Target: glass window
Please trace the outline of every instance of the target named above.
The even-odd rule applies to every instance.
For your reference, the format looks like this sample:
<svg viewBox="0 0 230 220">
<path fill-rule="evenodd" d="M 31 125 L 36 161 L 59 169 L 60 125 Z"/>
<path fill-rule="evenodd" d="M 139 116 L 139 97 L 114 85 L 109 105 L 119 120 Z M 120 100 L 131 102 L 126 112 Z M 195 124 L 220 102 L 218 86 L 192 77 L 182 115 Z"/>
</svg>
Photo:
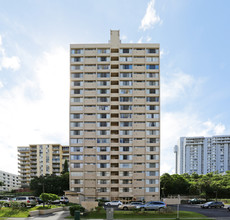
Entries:
<svg viewBox="0 0 230 220">
<path fill-rule="evenodd" d="M 157 57 L 146 57 L 146 61 L 149 62 L 158 62 L 159 60 L 159 58 Z"/>
<path fill-rule="evenodd" d="M 120 110 L 132 110 L 132 105 L 120 105 Z"/>
<path fill-rule="evenodd" d="M 97 100 L 97 102 L 109 102 L 109 98 L 107 97 L 98 97 Z"/>
<path fill-rule="evenodd" d="M 126 122 L 120 122 L 120 126 L 123 127 L 132 127 L 132 122 L 128 122 L 124 121 Z"/>
<path fill-rule="evenodd" d="M 125 113 L 121 113 L 120 116 L 120 118 L 132 118 L 132 114 Z"/>
<path fill-rule="evenodd" d="M 146 97 L 146 101 L 149 102 L 159 102 L 159 97 Z"/>
<path fill-rule="evenodd" d="M 71 138 L 73 139 L 70 139 L 70 143 L 73 144 L 82 144 L 83 143 L 83 139 L 79 138 L 74 138 L 76 139 Z"/>
<path fill-rule="evenodd" d="M 125 62 L 132 62 L 132 57 L 120 57 L 120 61 Z"/>
<path fill-rule="evenodd" d="M 122 48 L 124 49 L 120 49 L 120 53 L 132 53 L 132 49 L 126 48 Z"/>
<path fill-rule="evenodd" d="M 110 53 L 110 49 L 106 49 L 104 48 L 103 49 L 99 49 L 96 51 L 100 54 L 103 53 L 107 53 L 105 54 Z"/>
<path fill-rule="evenodd" d="M 120 102 L 132 102 L 132 97 L 120 97 Z"/>
<path fill-rule="evenodd" d="M 147 49 L 146 52 L 149 53 L 154 53 L 152 54 L 156 53 L 154 54 L 159 54 L 159 49 L 151 48 L 152 49 Z"/>
<path fill-rule="evenodd" d="M 132 84 L 132 81 L 120 81 L 120 86 L 132 86 L 133 82 Z"/>
<path fill-rule="evenodd" d="M 83 58 L 81 57 L 72 57 L 71 60 L 71 62 L 83 62 Z"/>
<path fill-rule="evenodd" d="M 71 76 L 71 78 L 82 78 L 83 76 L 83 74 L 81 73 L 72 73 Z"/>
<path fill-rule="evenodd" d="M 159 69 L 159 65 L 146 65 L 146 69 Z"/>
<path fill-rule="evenodd" d="M 109 78 L 110 77 L 110 73 L 97 73 L 97 77 L 100 78 Z"/>
<path fill-rule="evenodd" d="M 97 110 L 110 110 L 110 106 L 100 105 L 98 107 L 97 105 Z"/>
<path fill-rule="evenodd" d="M 132 73 L 120 73 L 120 77 L 123 78 L 132 78 Z"/>
<path fill-rule="evenodd" d="M 132 69 L 132 65 L 131 64 L 129 65 L 120 65 L 120 69 Z"/>
<path fill-rule="evenodd" d="M 110 65 L 97 65 L 97 69 L 99 70 L 110 69 Z"/>
</svg>

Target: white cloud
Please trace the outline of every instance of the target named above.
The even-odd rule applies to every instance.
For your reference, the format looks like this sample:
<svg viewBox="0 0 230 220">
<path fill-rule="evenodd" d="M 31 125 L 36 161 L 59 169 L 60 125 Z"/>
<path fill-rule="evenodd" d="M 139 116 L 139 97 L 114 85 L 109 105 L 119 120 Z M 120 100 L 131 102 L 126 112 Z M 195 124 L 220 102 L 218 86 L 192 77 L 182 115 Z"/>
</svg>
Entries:
<svg viewBox="0 0 230 220">
<path fill-rule="evenodd" d="M 146 41 L 149 42 L 153 39 L 149 36 L 147 36 Z"/>
<path fill-rule="evenodd" d="M 142 43 L 143 37 L 141 37 L 138 41 L 137 43 Z"/>
<path fill-rule="evenodd" d="M 0 88 L 3 88 L 4 86 L 2 82 L 0 80 Z"/>
<path fill-rule="evenodd" d="M 194 91 L 196 91 L 196 89 L 200 84 L 200 80 L 198 79 L 195 80 L 191 75 L 183 73 L 182 71 L 178 71 L 174 73 L 167 74 L 161 78 L 161 85 L 162 93 L 161 98 L 163 103 L 168 103 L 176 99 L 178 100 L 179 99 L 184 98 L 184 96 L 190 94 L 194 94 Z"/>
<path fill-rule="evenodd" d="M 20 67 L 20 59 L 16 56 L 8 57 L 6 54 L 5 50 L 2 46 L 2 38 L 0 34 L 0 72 L 3 68 L 7 69 L 11 69 L 15 71 L 19 69 Z"/>
<path fill-rule="evenodd" d="M 155 0 L 151 0 L 148 4 L 145 15 L 144 16 L 141 22 L 141 24 L 139 28 L 144 30 L 144 31 L 148 29 L 153 28 L 156 24 L 160 24 L 162 22 L 159 16 L 158 16 L 154 7 L 155 5 Z"/>
<path fill-rule="evenodd" d="M 0 170 L 16 173 L 17 171 L 17 146 L 26 146 L 30 144 L 55 143 L 68 144 L 68 113 L 69 91 L 69 66 L 68 51 L 62 47 L 58 47 L 49 52 L 45 52 L 41 58 L 36 60 L 35 64 L 31 64 L 35 68 L 31 70 L 37 79 L 31 80 L 26 79 L 24 82 L 8 91 L 2 91 L 0 99 L 0 127 L 0 151 L 5 153 L 0 153 Z"/>
</svg>

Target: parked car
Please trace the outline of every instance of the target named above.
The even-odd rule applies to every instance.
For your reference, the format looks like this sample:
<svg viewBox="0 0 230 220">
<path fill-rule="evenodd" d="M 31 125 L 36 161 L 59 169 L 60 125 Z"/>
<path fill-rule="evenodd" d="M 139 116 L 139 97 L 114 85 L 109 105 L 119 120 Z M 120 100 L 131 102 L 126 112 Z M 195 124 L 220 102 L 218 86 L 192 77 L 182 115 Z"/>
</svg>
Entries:
<svg viewBox="0 0 230 220">
<path fill-rule="evenodd" d="M 145 210 L 159 210 L 164 209 L 166 208 L 166 204 L 164 202 L 158 201 L 149 201 L 151 202 L 146 202 L 148 203 L 141 205 L 139 205 L 135 208 L 140 209 L 144 211 Z"/>
<path fill-rule="evenodd" d="M 198 198 L 195 198 L 188 200 L 188 204 L 201 204 L 205 202 L 205 200 L 197 199 Z"/>
<path fill-rule="evenodd" d="M 69 202 L 68 198 L 63 196 L 63 197 L 60 198 L 60 203 L 63 204 L 68 204 Z"/>
<path fill-rule="evenodd" d="M 230 211 L 230 206 L 229 207 L 228 205 L 227 210 Z"/>
<path fill-rule="evenodd" d="M 33 196 L 20 196 L 15 198 L 12 200 L 20 203 L 21 203 L 21 206 L 24 207 L 33 207 L 37 205 L 36 198 Z"/>
<path fill-rule="evenodd" d="M 139 205 L 143 205 L 143 203 L 141 202 L 131 202 L 131 203 L 119 205 L 118 208 L 123 210 L 127 210 L 135 208 Z"/>
<path fill-rule="evenodd" d="M 43 203 L 43 201 L 40 197 L 36 197 L 36 202 L 39 204 Z"/>
<path fill-rule="evenodd" d="M 111 202 L 107 202 L 106 201 L 105 206 L 118 206 L 124 204 L 120 201 L 109 201 Z"/>
<path fill-rule="evenodd" d="M 201 205 L 201 208 L 223 208 L 224 207 L 224 203 L 223 202 L 211 201 L 209 202 L 207 202 Z"/>
<path fill-rule="evenodd" d="M 0 202 L 5 202 L 2 204 L 6 207 L 9 207 L 10 205 L 10 203 L 11 199 L 7 197 L 1 197 L 0 200 Z"/>
</svg>

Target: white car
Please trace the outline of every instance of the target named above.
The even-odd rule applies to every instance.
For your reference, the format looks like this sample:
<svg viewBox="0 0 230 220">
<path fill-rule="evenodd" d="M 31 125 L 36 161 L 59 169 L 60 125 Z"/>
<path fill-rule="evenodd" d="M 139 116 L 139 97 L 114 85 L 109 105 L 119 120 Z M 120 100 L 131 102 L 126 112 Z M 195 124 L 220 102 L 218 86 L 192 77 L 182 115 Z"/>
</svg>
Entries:
<svg viewBox="0 0 230 220">
<path fill-rule="evenodd" d="M 105 206 L 118 206 L 124 204 L 120 201 L 116 200 L 117 201 L 113 201 L 107 202 L 106 201 Z"/>
</svg>

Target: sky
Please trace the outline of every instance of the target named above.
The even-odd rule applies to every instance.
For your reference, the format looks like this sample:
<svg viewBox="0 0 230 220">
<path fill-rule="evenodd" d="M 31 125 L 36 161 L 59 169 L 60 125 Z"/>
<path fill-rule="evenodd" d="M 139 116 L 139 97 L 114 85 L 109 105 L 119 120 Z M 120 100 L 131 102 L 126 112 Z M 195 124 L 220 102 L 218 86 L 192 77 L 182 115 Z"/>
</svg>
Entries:
<svg viewBox="0 0 230 220">
<path fill-rule="evenodd" d="M 161 64 L 161 174 L 167 172 L 171 174 L 175 172 L 175 162 L 173 148 L 181 136 L 197 136 L 230 135 L 230 91 L 229 87 L 230 75 L 229 67 L 230 35 L 229 14 L 230 1 L 226 0 L 129 0 L 54 0 L 0 0 L 0 170 L 18 174 L 17 147 L 32 144 L 48 144 L 57 143 L 68 146 L 69 130 L 68 118 L 69 106 L 69 44 L 74 43 L 107 43 L 110 37 L 110 30 L 120 30 L 121 43 L 160 43 Z"/>
</svg>

